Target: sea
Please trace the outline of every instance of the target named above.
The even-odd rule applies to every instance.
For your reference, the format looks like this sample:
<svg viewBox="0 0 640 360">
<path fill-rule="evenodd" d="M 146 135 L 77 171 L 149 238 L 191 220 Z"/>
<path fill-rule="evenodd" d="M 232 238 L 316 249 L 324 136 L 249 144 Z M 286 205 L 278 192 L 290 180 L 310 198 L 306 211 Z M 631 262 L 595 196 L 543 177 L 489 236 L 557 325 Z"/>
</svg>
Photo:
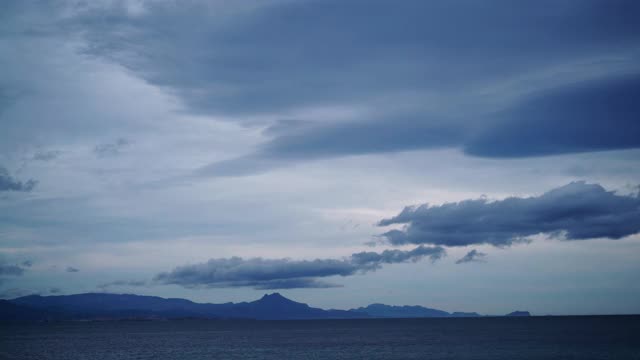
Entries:
<svg viewBox="0 0 640 360">
<path fill-rule="evenodd" d="M 220 359 L 478 359 L 640 359 L 640 316 L 552 316 L 546 317 L 521 317 L 390 319 L 259 321 L 245 320 L 186 320 L 57 322 L 26 324 L 0 324 L 0 359 L 68 360 L 79 359 L 154 359 L 175 360 Z"/>
</svg>

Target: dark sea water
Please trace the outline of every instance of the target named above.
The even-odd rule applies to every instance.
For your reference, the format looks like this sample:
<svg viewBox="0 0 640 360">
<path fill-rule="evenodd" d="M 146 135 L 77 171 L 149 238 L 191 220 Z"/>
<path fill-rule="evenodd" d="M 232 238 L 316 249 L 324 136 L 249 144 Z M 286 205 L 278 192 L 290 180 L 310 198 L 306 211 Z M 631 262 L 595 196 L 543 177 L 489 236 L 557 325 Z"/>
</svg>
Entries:
<svg viewBox="0 0 640 360">
<path fill-rule="evenodd" d="M 165 359 L 169 360 L 212 359 L 494 359 L 640 359 L 640 316 L 594 316 L 588 317 L 480 318 L 357 320 L 278 321 L 216 321 L 194 320 L 156 321 L 66 322 L 44 324 L 0 325 L 0 359 Z"/>
</svg>

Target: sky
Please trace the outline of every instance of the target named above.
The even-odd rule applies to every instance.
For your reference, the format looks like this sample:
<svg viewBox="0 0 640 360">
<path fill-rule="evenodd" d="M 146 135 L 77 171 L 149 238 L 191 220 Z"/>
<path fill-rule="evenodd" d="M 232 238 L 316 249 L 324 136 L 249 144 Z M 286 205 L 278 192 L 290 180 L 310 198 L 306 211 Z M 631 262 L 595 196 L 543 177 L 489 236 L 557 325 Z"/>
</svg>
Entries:
<svg viewBox="0 0 640 360">
<path fill-rule="evenodd" d="M 7 1 L 0 3 L 0 298 L 9 299 L 30 294 L 61 295 L 88 292 L 130 293 L 185 298 L 200 302 L 249 301 L 273 291 L 317 307 L 347 309 L 374 303 L 421 305 L 444 310 L 502 314 L 521 309 L 537 314 L 607 314 L 640 313 L 640 33 L 640 2 L 630 0 L 456 1 L 301 0 L 219 1 L 101 0 Z"/>
</svg>

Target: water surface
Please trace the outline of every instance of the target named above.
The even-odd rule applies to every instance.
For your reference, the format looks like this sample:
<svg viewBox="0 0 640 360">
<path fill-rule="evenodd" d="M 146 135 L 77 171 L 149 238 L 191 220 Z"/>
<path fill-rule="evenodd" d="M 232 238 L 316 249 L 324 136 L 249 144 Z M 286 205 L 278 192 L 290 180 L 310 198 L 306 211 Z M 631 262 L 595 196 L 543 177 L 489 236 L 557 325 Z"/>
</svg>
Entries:
<svg viewBox="0 0 640 360">
<path fill-rule="evenodd" d="M 0 324 L 0 359 L 65 359 L 164 359 L 168 360 L 215 359 L 470 359 L 640 359 L 640 316 L 593 316 L 587 317 L 473 318 L 276 321 L 229 321 L 186 320 L 154 321 L 65 322 L 41 324 Z"/>
</svg>

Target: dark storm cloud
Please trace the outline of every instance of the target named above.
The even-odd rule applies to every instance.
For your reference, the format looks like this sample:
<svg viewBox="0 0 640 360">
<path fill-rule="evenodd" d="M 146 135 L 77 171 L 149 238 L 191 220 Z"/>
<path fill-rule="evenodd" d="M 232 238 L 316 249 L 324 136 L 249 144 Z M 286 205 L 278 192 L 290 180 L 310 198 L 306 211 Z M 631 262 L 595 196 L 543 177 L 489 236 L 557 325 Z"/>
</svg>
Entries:
<svg viewBox="0 0 640 360">
<path fill-rule="evenodd" d="M 11 176 L 6 168 L 0 166 L 0 191 L 30 192 L 36 186 L 37 182 L 36 180 L 30 179 L 26 181 L 20 181 L 15 179 Z"/>
<path fill-rule="evenodd" d="M 470 251 L 464 256 L 455 262 L 457 263 L 455 264 L 459 264 L 471 262 L 484 262 L 487 255 L 484 253 L 480 252 L 475 249 L 474 249 Z"/>
<path fill-rule="evenodd" d="M 523 102 L 496 116 L 500 120 L 498 124 L 488 127 L 467 142 L 465 150 L 469 154 L 488 157 L 520 157 L 640 147 L 640 75 L 636 74 L 624 77 L 572 84 L 566 87 L 545 92 Z"/>
<path fill-rule="evenodd" d="M 433 206 L 426 204 L 415 207 L 406 207 L 398 216 L 378 222 L 380 227 L 396 224 L 406 224 L 402 230 L 391 230 L 382 235 L 390 243 L 395 245 L 408 244 L 431 244 L 447 246 L 465 246 L 473 244 L 491 244 L 497 246 L 506 246 L 540 233 L 572 240 L 599 238 L 617 239 L 640 232 L 640 197 L 636 195 L 623 196 L 606 190 L 598 184 L 587 184 L 583 182 L 574 182 L 535 197 L 522 198 L 514 197 L 492 202 L 485 199 L 467 200 L 459 202 Z"/>
<path fill-rule="evenodd" d="M 252 10 L 240 3 L 234 18 L 223 18 L 224 12 L 204 2 L 175 3 L 163 2 L 147 4 L 144 14 L 132 17 L 125 7 L 118 5 L 106 9 L 95 7 L 69 22 L 68 27 L 81 30 L 88 41 L 87 52 L 105 57 L 122 64 L 154 84 L 170 88 L 185 100 L 194 111 L 217 112 L 254 112 L 361 99 L 373 95 L 416 91 L 437 87 L 449 88 L 519 72 L 556 61 L 633 47 L 640 38 L 640 26 L 636 21 L 640 6 L 636 1 L 566 1 L 559 5 L 556 1 L 515 4 L 509 1 L 478 2 L 474 1 L 407 1 L 391 3 L 381 0 L 266 2 Z"/>
<path fill-rule="evenodd" d="M 446 147 L 463 148 L 468 154 L 490 157 L 518 157 L 638 147 L 637 75 L 620 80 L 620 74 L 638 73 L 640 50 L 640 3 L 632 0 L 582 0 L 525 2 L 516 4 L 511 1 L 434 1 L 331 0 L 325 1 L 275 1 L 235 2 L 222 6 L 208 1 L 176 2 L 144 2 L 142 10 L 134 14 L 124 1 L 104 4 L 50 2 L 43 8 L 12 2 L 4 7 L 3 28 L 7 34 L 51 34 L 84 38 L 83 52 L 124 66 L 129 72 L 181 99 L 188 112 L 227 115 L 226 119 L 265 126 L 271 139 L 247 156 L 207 166 L 198 172 L 202 175 L 237 175 L 258 172 L 308 159 Z M 304 110 L 296 120 L 272 120 L 287 112 L 328 106 L 363 107 L 369 111 L 346 121 L 327 115 L 325 119 L 306 120 Z M 580 76 L 559 80 L 567 71 L 511 89 L 482 95 L 484 90 L 499 88 L 531 74 L 545 73 L 551 69 L 576 69 L 575 63 L 597 67 L 601 72 L 586 70 L 593 82 L 579 82 Z M 122 146 L 110 143 L 97 146 L 95 152 L 99 157 L 117 154 Z M 504 103 L 486 105 L 515 93 L 519 95 Z M 61 129 L 81 129 L 85 122 L 74 122 Z M 39 129 L 42 124 L 32 123 L 27 128 Z"/>
<path fill-rule="evenodd" d="M 80 270 L 76 268 L 70 266 L 68 267 L 67 267 L 65 271 L 67 272 L 76 273 L 74 272 L 79 272 Z"/>
<path fill-rule="evenodd" d="M 350 258 L 339 259 L 292 260 L 288 259 L 270 259 L 256 258 L 244 259 L 239 257 L 212 259 L 204 263 L 181 266 L 170 272 L 160 273 L 154 278 L 154 282 L 162 284 L 175 284 L 187 287 L 252 287 L 258 289 L 298 288 L 323 288 L 340 286 L 319 281 L 318 278 L 334 276 L 349 276 L 379 269 L 383 264 L 400 263 L 417 260 L 427 257 L 434 261 L 444 256 L 445 250 L 440 247 L 428 247 L 420 246 L 410 251 L 388 250 L 381 253 L 369 252 L 353 253 Z"/>
<path fill-rule="evenodd" d="M 281 135 L 261 146 L 255 154 L 212 164 L 198 170 L 196 174 L 221 176 L 259 173 L 274 168 L 284 166 L 295 161 L 361 154 L 390 152 L 431 148 L 438 148 L 454 146 L 461 142 L 464 132 L 453 124 L 420 122 L 410 118 L 397 118 L 392 123 L 384 120 L 348 122 L 330 126 L 318 125 L 303 126 L 287 132 L 283 130 Z"/>
<path fill-rule="evenodd" d="M 587 81 L 554 89 L 525 100 L 504 111 L 485 116 L 481 126 L 464 125 L 454 120 L 437 122 L 418 118 L 397 118 L 393 121 L 381 120 L 360 121 L 326 125 L 310 125 L 281 133 L 259 148 L 255 154 L 209 165 L 199 170 L 200 175 L 240 175 L 260 172 L 301 160 L 351 155 L 449 147 L 462 147 L 467 154 L 485 157 L 517 157 L 538 156 L 640 147 L 640 74 L 612 79 Z"/>
</svg>

